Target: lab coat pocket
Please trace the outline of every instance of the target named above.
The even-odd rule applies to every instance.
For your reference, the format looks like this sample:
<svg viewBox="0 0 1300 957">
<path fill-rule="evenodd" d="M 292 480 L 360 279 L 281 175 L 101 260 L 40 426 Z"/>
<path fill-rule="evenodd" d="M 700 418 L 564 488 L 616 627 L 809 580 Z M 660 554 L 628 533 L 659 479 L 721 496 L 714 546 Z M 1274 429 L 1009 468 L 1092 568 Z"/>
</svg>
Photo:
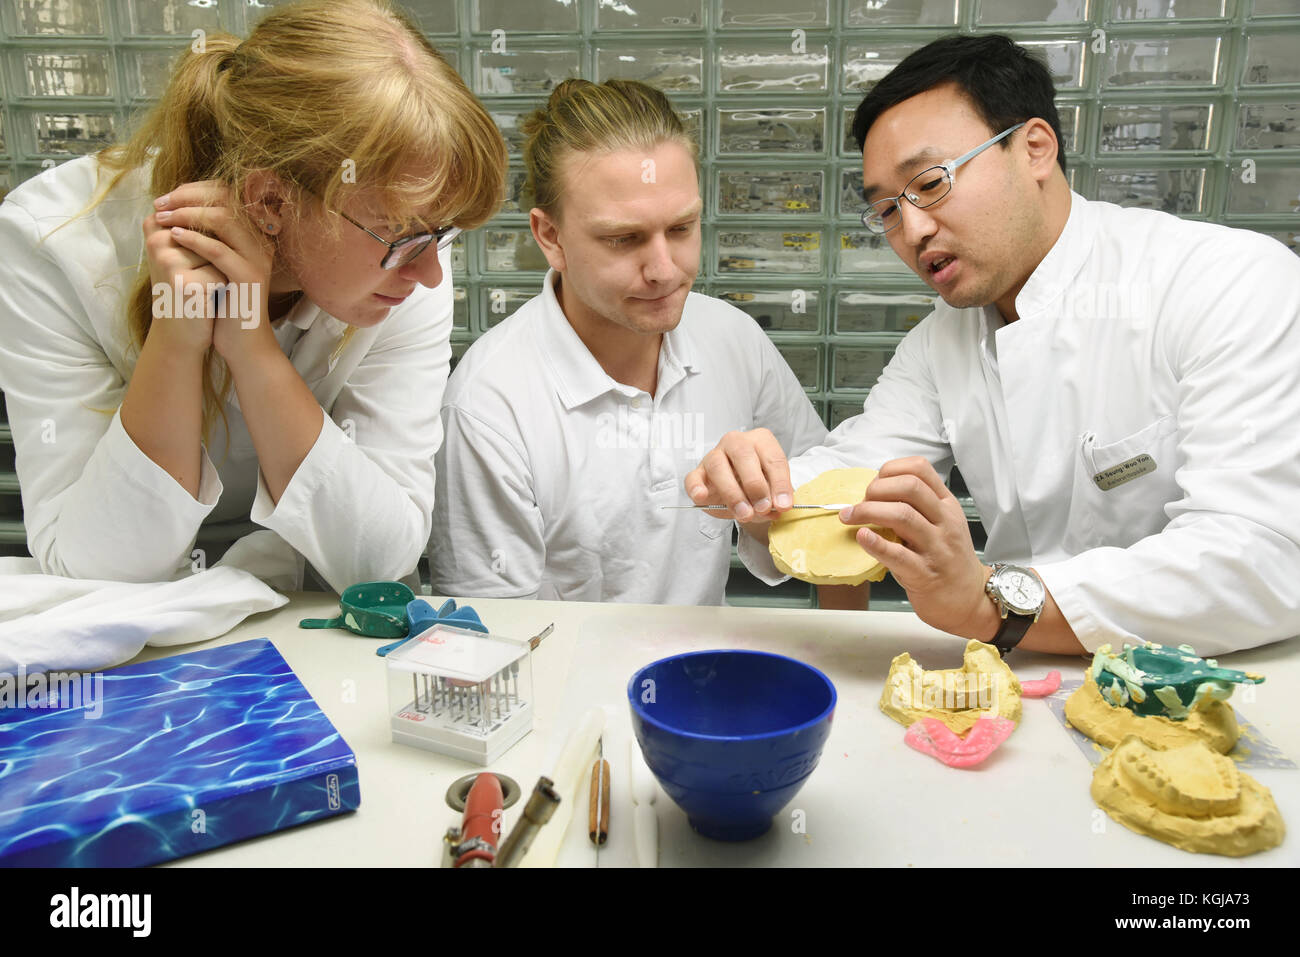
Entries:
<svg viewBox="0 0 1300 957">
<path fill-rule="evenodd" d="M 1177 466 L 1177 422 L 1174 414 L 1164 416 L 1126 437 L 1100 444 L 1096 432 L 1087 432 L 1081 437 L 1075 463 L 1073 487 L 1064 545 L 1073 553 L 1101 546 L 1126 547 L 1162 529 L 1169 522 L 1163 506 L 1178 499 L 1181 494 L 1174 479 Z"/>
<path fill-rule="evenodd" d="M 1102 445 L 1096 444 L 1096 434 L 1090 432 L 1084 436 L 1083 453 L 1091 475 L 1100 488 L 1114 487 L 1159 469 L 1161 462 L 1154 457 L 1154 450 L 1160 447 L 1164 440 L 1176 432 L 1177 422 L 1174 415 L 1168 414 L 1125 438 Z M 1115 473 L 1116 468 L 1123 470 Z"/>
<path fill-rule="evenodd" d="M 699 532 L 710 541 L 715 541 L 731 528 L 731 522 L 713 517 L 703 510 L 699 510 Z"/>
</svg>

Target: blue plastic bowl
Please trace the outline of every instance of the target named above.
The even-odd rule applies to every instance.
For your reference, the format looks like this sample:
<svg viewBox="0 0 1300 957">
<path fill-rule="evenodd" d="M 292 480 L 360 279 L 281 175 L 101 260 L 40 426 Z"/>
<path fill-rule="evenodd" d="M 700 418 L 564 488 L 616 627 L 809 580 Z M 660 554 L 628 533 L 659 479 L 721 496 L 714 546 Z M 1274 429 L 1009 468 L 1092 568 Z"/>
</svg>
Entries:
<svg viewBox="0 0 1300 957">
<path fill-rule="evenodd" d="M 837 697 L 833 684 L 820 670 L 785 656 L 745 650 L 714 650 L 677 655 L 651 663 L 635 673 L 627 685 L 634 732 L 648 766 L 670 797 L 685 811 L 694 830 L 713 839 L 737 841 L 758 837 L 769 829 L 773 818 L 797 793 L 817 765 L 830 728 Z"/>
</svg>

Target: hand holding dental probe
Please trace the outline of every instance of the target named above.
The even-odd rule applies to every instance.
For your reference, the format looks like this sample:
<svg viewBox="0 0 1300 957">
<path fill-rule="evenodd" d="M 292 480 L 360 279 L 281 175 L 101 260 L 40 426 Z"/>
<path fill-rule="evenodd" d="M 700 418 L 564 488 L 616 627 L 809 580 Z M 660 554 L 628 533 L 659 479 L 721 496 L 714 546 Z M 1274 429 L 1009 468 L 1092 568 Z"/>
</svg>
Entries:
<svg viewBox="0 0 1300 957">
<path fill-rule="evenodd" d="M 778 440 L 768 429 L 760 428 L 744 432 L 730 431 L 684 480 L 685 491 L 697 507 L 724 502 L 727 508 L 707 511 L 718 519 L 735 519 L 746 534 L 762 544 L 768 544 L 769 523 L 794 506 L 794 492 L 786 456 Z M 858 610 L 866 607 L 869 585 L 855 586 L 817 586 L 819 607 Z"/>
<path fill-rule="evenodd" d="M 732 431 L 723 436 L 718 445 L 706 455 L 699 466 L 687 475 L 684 483 L 687 494 L 696 505 L 722 502 L 727 508 L 708 512 L 718 518 L 736 520 L 747 533 L 761 541 L 766 541 L 767 525 L 793 505 L 793 490 L 786 456 L 778 440 L 768 429 L 760 428 L 744 432 Z"/>
</svg>

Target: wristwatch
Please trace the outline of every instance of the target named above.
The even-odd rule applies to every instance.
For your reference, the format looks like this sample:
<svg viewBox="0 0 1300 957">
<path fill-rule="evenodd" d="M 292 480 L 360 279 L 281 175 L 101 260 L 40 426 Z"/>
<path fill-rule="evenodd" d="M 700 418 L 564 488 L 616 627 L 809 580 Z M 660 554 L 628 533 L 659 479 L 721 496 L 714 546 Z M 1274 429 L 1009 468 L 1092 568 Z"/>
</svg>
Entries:
<svg viewBox="0 0 1300 957">
<path fill-rule="evenodd" d="M 1019 643 L 1031 625 L 1037 621 L 1045 604 L 1047 590 L 1038 575 L 1031 568 L 1003 563 L 994 563 L 992 573 L 985 586 L 985 591 L 998 607 L 1003 623 L 991 642 L 1003 657 Z"/>
</svg>

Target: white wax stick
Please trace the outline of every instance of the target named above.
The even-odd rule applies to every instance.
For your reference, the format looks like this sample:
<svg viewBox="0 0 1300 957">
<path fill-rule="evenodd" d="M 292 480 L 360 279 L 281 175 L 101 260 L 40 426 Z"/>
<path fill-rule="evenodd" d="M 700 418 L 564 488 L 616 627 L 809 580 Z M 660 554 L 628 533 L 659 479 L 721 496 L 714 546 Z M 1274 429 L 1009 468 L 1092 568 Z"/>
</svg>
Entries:
<svg viewBox="0 0 1300 957">
<path fill-rule="evenodd" d="M 658 864 L 658 822 L 656 808 L 652 805 L 644 804 L 633 807 L 633 826 L 638 868 L 656 868 Z"/>
<path fill-rule="evenodd" d="M 654 868 L 658 866 L 658 829 L 657 810 L 653 807 L 658 791 L 656 783 L 644 761 L 634 734 L 629 740 L 628 761 L 631 794 L 634 805 L 632 814 L 635 846 L 638 866 L 642 868 Z"/>
<path fill-rule="evenodd" d="M 575 813 L 580 787 L 594 760 L 594 753 L 605 726 L 605 712 L 596 707 L 587 712 L 567 741 L 551 777 L 556 791 L 562 798 L 551 819 L 540 831 L 519 866 L 524 867 L 553 867 L 566 831 Z"/>
<path fill-rule="evenodd" d="M 629 758 L 628 762 L 631 779 L 631 793 L 636 804 L 648 806 L 654 804 L 658 791 L 656 781 L 646 765 L 634 735 L 629 742 Z"/>
</svg>

